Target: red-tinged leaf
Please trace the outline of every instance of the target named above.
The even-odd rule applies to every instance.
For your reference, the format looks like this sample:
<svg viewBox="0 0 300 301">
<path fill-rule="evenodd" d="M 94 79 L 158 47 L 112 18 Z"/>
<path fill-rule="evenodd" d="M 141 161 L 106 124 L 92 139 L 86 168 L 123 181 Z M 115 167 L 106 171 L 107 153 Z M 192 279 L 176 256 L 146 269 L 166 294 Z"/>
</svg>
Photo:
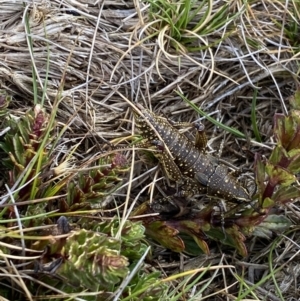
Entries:
<svg viewBox="0 0 300 301">
<path fill-rule="evenodd" d="M 286 150 L 279 144 L 273 149 L 273 150 L 269 159 L 269 162 L 274 165 L 277 165 L 282 167 L 286 167 L 289 165 L 290 161 L 290 159 Z"/>
<path fill-rule="evenodd" d="M 208 245 L 205 240 L 202 239 L 195 235 L 180 234 L 181 239 L 183 240 L 185 245 L 185 249 L 184 252 L 188 254 L 193 256 L 197 256 L 204 253 L 205 254 L 209 255 L 210 253 Z"/>
<path fill-rule="evenodd" d="M 93 179 L 89 176 L 82 174 L 81 173 L 79 177 L 80 189 L 85 193 L 87 193 L 91 191 L 92 189 L 91 187 L 95 184 Z"/>
<path fill-rule="evenodd" d="M 288 202 L 292 202 L 295 199 L 299 197 L 300 197 L 300 191 L 299 187 L 293 186 L 286 187 L 281 185 L 272 198 L 275 203 L 278 204 L 284 204 Z"/>
<path fill-rule="evenodd" d="M 279 166 L 275 166 L 271 164 L 267 163 L 266 166 L 266 173 L 268 174 L 269 178 L 269 183 L 273 186 L 275 186 L 279 184 L 284 186 L 288 186 L 296 182 L 296 177 L 291 173 L 287 170 Z"/>
<path fill-rule="evenodd" d="M 275 114 L 274 119 L 274 123 L 275 127 L 274 128 L 274 133 L 276 137 L 278 142 L 287 150 L 291 140 L 293 139 L 294 133 L 295 132 L 293 118 L 290 116 L 288 117 L 282 114 Z"/>
<path fill-rule="evenodd" d="M 275 125 L 274 132 L 276 136 L 279 143 L 280 144 L 288 151 L 297 148 L 299 148 L 300 142 L 300 115 L 299 111 L 295 110 L 293 110 L 289 116 L 285 116 L 280 114 L 276 114 L 275 116 L 274 123 Z"/>
<path fill-rule="evenodd" d="M 294 127 L 293 132 L 294 130 L 294 134 L 288 145 L 287 150 L 290 150 L 299 148 L 300 144 L 300 123 L 299 112 L 293 111 L 292 110 L 291 114 L 293 121 Z"/>
<path fill-rule="evenodd" d="M 214 240 L 219 240 L 222 244 L 231 246 L 232 247 L 236 249 L 241 256 L 246 257 L 248 253 L 247 254 L 247 249 L 244 243 L 245 240 L 245 236 L 239 231 L 239 227 L 238 227 L 234 225 L 234 226 L 225 229 L 217 228 L 213 228 L 205 234 Z"/>
<path fill-rule="evenodd" d="M 265 189 L 265 179 L 266 175 L 265 170 L 265 165 L 263 161 L 262 163 L 261 155 L 260 157 L 257 153 L 255 156 L 255 169 L 256 179 L 257 191 L 259 196 L 262 196 Z"/>
<path fill-rule="evenodd" d="M 255 209 L 253 209 L 252 213 L 250 209 L 246 216 L 243 212 L 241 216 L 240 216 L 235 219 L 234 224 L 242 229 L 242 232 L 247 235 L 250 235 L 253 227 L 257 226 L 260 223 L 266 218 L 270 209 L 269 208 L 267 209 L 260 209 L 260 212 L 255 211 Z"/>
<path fill-rule="evenodd" d="M 226 232 L 227 236 L 225 240 L 224 239 L 224 244 L 232 244 L 238 252 L 242 257 L 246 257 L 248 254 L 247 248 L 244 242 L 246 238 L 245 237 L 238 229 L 238 227 L 234 226 L 234 227 L 227 229 Z"/>
<path fill-rule="evenodd" d="M 210 254 L 210 251 L 208 245 L 205 240 L 202 239 L 195 235 L 192 236 L 194 240 L 197 244 L 199 248 L 200 248 L 202 252 L 208 255 Z M 186 249 L 187 251 L 187 246 Z"/>
<path fill-rule="evenodd" d="M 209 254 L 208 246 L 204 239 L 207 238 L 201 229 L 209 229 L 210 226 L 208 222 L 199 215 L 198 211 L 195 215 L 192 214 L 188 220 L 169 219 L 168 221 L 162 221 L 160 216 L 141 217 L 140 219 L 143 223 L 146 229 L 146 235 L 157 241 L 163 246 L 176 252 L 184 252 L 192 255 Z M 148 202 L 144 202 L 134 211 L 133 216 L 142 215 L 152 212 Z M 206 212 L 202 214 L 206 216 Z"/>
<path fill-rule="evenodd" d="M 77 203 L 79 204 L 83 202 L 85 199 L 85 195 L 83 191 L 77 186 L 72 187 L 67 189 L 70 193 L 72 190 L 72 193 L 71 194 L 67 196 L 67 201 L 69 205 L 70 206 Z"/>
<path fill-rule="evenodd" d="M 208 231 L 210 228 L 210 224 L 204 219 L 202 219 L 200 215 L 194 215 L 189 217 L 189 219 L 177 221 L 168 221 L 168 225 L 172 226 L 179 230 L 181 232 L 191 234 L 201 235 L 204 237 L 203 231 Z"/>
<path fill-rule="evenodd" d="M 269 180 L 267 184 L 263 193 L 262 197 L 260 197 L 260 203 L 262 208 L 263 201 L 267 198 L 271 198 L 273 196 L 275 189 L 277 185 L 277 183 L 273 181 L 273 182 Z"/>
<path fill-rule="evenodd" d="M 187 220 L 173 221 L 168 221 L 168 224 L 175 225 L 174 227 L 180 232 L 180 236 L 184 235 L 184 234 L 189 236 L 192 237 L 204 254 L 209 254 L 209 250 L 206 241 L 205 243 L 206 236 L 204 233 L 205 231 L 209 231 L 210 227 L 210 224 L 204 219 L 202 219 L 199 215 L 197 219 L 195 216 L 191 216 L 191 219 Z M 187 251 L 187 244 L 186 246 L 186 252 L 191 252 L 191 250 Z M 184 242 L 186 245 L 186 241 L 184 238 Z"/>
<path fill-rule="evenodd" d="M 288 154 L 290 162 L 287 168 L 291 173 L 295 174 L 300 172 L 300 143 L 298 147 L 298 149 L 294 149 L 290 150 Z"/>
<path fill-rule="evenodd" d="M 61 198 L 59 201 L 58 205 L 59 211 L 60 212 L 68 212 L 69 208 L 69 205 L 65 199 Z"/>
<path fill-rule="evenodd" d="M 185 250 L 185 246 L 183 241 L 182 240 L 178 235 L 179 231 L 178 230 L 166 225 L 167 224 L 163 221 L 156 221 L 144 226 L 146 227 L 146 235 L 150 236 L 150 237 L 158 242 L 163 246 L 175 252 L 182 252 Z"/>
</svg>

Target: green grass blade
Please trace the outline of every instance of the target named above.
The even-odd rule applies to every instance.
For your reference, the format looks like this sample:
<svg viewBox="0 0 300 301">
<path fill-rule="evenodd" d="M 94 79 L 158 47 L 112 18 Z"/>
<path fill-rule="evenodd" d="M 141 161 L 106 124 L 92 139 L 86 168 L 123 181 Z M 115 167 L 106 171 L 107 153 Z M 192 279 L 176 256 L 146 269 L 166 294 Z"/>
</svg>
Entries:
<svg viewBox="0 0 300 301">
<path fill-rule="evenodd" d="M 231 127 L 229 127 L 219 122 L 215 119 L 210 116 L 203 111 L 197 106 L 186 98 L 184 95 L 177 91 L 176 92 L 185 102 L 189 104 L 190 108 L 191 107 L 202 116 L 204 117 L 211 122 L 222 129 L 240 138 L 242 138 L 246 139 L 246 137 L 243 133 L 236 129 Z"/>
<path fill-rule="evenodd" d="M 47 51 L 46 69 L 45 80 L 43 87 L 43 92 L 41 102 L 41 104 L 44 108 L 44 102 L 47 89 L 48 80 L 50 64 L 50 54 L 49 43 L 46 43 Z M 46 41 L 48 39 L 46 29 L 45 23 L 44 25 L 44 29 L 45 37 Z"/>
<path fill-rule="evenodd" d="M 185 29 L 187 26 L 189 22 L 189 14 L 191 10 L 191 2 L 190 0 L 186 0 L 181 6 L 179 9 L 179 16 L 180 16 L 177 22 L 176 23 L 176 27 L 179 29 Z"/>
<path fill-rule="evenodd" d="M 34 104 L 36 105 L 38 102 L 37 83 L 37 75 L 35 71 L 34 64 L 34 62 L 32 62 L 32 74 L 33 86 L 33 90 Z M 25 17 L 25 24 L 28 35 L 28 45 L 32 54 L 32 58 L 33 56 L 33 45 L 32 38 L 30 34 L 31 33 L 30 28 L 28 12 L 26 12 Z"/>
<path fill-rule="evenodd" d="M 194 10 L 191 10 L 190 15 L 188 21 L 189 22 L 191 22 L 202 8 L 204 7 L 205 3 L 205 1 L 201 1 L 201 4 L 199 5 L 199 3 L 196 3 L 197 6 L 198 4 L 199 6 Z M 201 21 L 196 25 L 199 26 Z M 200 19 L 203 20 L 205 20 L 205 16 L 204 15 L 204 19 Z"/>
<path fill-rule="evenodd" d="M 253 130 L 255 137 L 258 142 L 262 142 L 262 140 L 257 126 L 256 113 L 256 108 L 257 94 L 258 92 L 256 88 L 254 91 L 253 99 L 252 97 L 251 114 L 251 121 Z"/>
</svg>

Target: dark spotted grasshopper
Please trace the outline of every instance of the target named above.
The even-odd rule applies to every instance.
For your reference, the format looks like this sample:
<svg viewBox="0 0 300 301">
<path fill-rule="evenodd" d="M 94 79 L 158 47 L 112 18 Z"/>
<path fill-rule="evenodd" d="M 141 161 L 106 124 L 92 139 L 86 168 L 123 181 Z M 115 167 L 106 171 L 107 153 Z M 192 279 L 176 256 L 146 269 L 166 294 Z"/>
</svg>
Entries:
<svg viewBox="0 0 300 301">
<path fill-rule="evenodd" d="M 180 185 L 180 195 L 186 197 L 190 197 L 196 194 L 205 194 L 208 196 L 235 202 L 249 201 L 250 197 L 248 192 L 230 172 L 227 167 L 218 163 L 218 159 L 211 155 L 205 153 L 206 141 L 203 125 L 198 126 L 195 143 L 194 143 L 183 134 L 179 132 L 176 126 L 163 117 L 156 115 L 152 112 L 138 104 L 142 116 L 135 113 L 135 117 L 137 126 L 146 142 L 156 145 L 158 150 L 155 154 L 162 166 L 168 178 L 174 181 Z"/>
</svg>

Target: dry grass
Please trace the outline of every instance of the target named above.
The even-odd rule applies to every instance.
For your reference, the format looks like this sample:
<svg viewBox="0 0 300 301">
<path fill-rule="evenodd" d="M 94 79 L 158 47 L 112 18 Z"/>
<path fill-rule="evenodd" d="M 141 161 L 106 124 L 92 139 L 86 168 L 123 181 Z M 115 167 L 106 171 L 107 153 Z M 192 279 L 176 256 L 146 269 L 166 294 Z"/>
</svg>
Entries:
<svg viewBox="0 0 300 301">
<path fill-rule="evenodd" d="M 224 139 L 221 158 L 239 167 L 253 168 L 255 151 L 267 157 L 274 144 L 272 133 L 274 113 L 287 113 L 289 109 L 288 99 L 299 85 L 299 45 L 292 35 L 292 23 L 299 27 L 300 7 L 297 1 L 267 1 L 255 2 L 231 1 L 226 13 L 233 15 L 219 28 L 211 25 L 218 10 L 225 5 L 224 1 L 212 1 L 211 11 L 203 28 L 197 33 L 184 32 L 190 38 L 192 34 L 198 38 L 186 44 L 182 41 L 173 44 L 170 29 L 159 21 L 151 19 L 149 3 L 135 1 L 98 1 L 50 1 L 10 1 L 0 0 L 0 87 L 15 97 L 10 107 L 10 114 L 21 117 L 27 109 L 33 106 L 33 101 L 41 102 L 43 88 L 47 85 L 45 107 L 51 112 L 55 98 L 59 95 L 60 103 L 56 119 L 59 126 L 68 125 L 61 142 L 68 146 L 61 151 L 68 153 L 73 144 L 83 140 L 77 160 L 86 160 L 102 150 L 102 144 L 112 139 L 132 135 L 132 112 L 125 98 L 133 103 L 137 102 L 175 121 L 195 121 L 199 116 L 178 96 L 177 90 L 204 111 L 220 122 L 244 133 L 246 139 L 237 138 L 219 129 L 211 123 L 204 120 L 209 138 L 210 151 L 217 154 Z M 232 250 L 226 250 L 227 255 L 222 255 L 221 250 L 212 245 L 211 256 L 191 265 L 194 268 L 209 265 L 234 265 L 235 268 L 221 269 L 212 278 L 216 280 L 210 284 L 206 294 L 225 289 L 220 297 L 210 296 L 207 300 L 232 300 L 237 293 L 237 287 L 226 289 L 233 281 L 227 279 L 237 279 L 235 272 L 244 277 L 244 285 L 251 286 L 270 273 L 270 266 L 277 267 L 284 264 L 283 270 L 262 284 L 253 296 L 254 300 L 284 300 L 277 296 L 274 286 L 276 282 L 285 300 L 296 300 L 300 299 L 299 286 L 299 238 L 296 231 L 279 238 L 272 258 L 268 258 L 273 242 L 249 240 L 249 257 L 242 260 L 236 258 Z M 139 181 L 133 181 L 130 188 L 136 192 L 155 176 L 144 171 L 147 166 L 139 161 L 131 176 L 136 177 L 142 175 Z M 256 142 L 251 119 L 252 100 L 257 89 L 256 120 L 262 143 Z M 298 201 L 285 208 L 285 214 L 291 218 L 295 224 L 299 223 Z M 168 274 L 175 272 L 169 262 L 159 262 L 160 267 Z M 36 73 L 38 92 L 34 92 L 32 87 L 33 67 Z M 195 259 L 184 258 L 183 268 L 188 269 Z M 29 14 L 30 34 L 25 22 L 25 13 Z M 115 193 L 126 194 L 126 188 Z M 30 50 L 30 38 L 34 46 Z M 199 51 L 188 51 L 198 47 Z M 164 255 L 162 260 L 167 260 L 168 256 Z M 204 15 L 206 5 L 200 15 Z M 131 159 L 131 151 L 127 155 Z"/>
</svg>

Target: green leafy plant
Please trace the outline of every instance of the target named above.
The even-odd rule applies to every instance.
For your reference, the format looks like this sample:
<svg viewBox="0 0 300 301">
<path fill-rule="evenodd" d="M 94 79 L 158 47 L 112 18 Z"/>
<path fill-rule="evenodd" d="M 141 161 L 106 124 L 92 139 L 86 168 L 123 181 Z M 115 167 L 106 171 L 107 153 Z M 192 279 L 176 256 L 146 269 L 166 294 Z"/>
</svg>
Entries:
<svg viewBox="0 0 300 301">
<path fill-rule="evenodd" d="M 143 259 L 147 252 L 147 246 L 144 241 L 144 226 L 140 223 L 134 223 L 127 221 L 120 223 L 118 219 L 112 218 L 102 221 L 98 213 L 102 210 L 102 201 L 119 187 L 123 180 L 123 176 L 128 170 L 127 159 L 120 153 L 104 152 L 92 162 L 85 163 L 77 173 L 73 172 L 69 162 L 65 161 L 57 167 L 53 167 L 53 153 L 55 149 L 54 123 L 43 108 L 38 105 L 34 109 L 29 111 L 20 119 L 10 118 L 7 122 L 10 128 L 0 145 L 5 154 L 4 162 L 7 168 L 6 177 L 9 181 L 7 187 L 9 194 L 2 202 L 0 239 L 5 244 L 0 247 L 0 257 L 8 257 L 14 254 L 14 260 L 27 263 L 29 272 L 43 275 L 43 285 L 69 293 L 83 294 L 87 292 L 86 300 L 96 300 L 90 295 L 97 294 L 97 300 L 104 300 L 119 289 L 119 285 L 129 277 L 128 286 L 119 292 L 120 296 L 126 296 L 130 291 L 136 296 L 134 300 L 158 300 L 167 287 L 158 281 L 159 273 L 142 272 Z M 52 290 L 38 290 L 35 283 L 26 279 L 27 293 L 46 297 Z M 21 245 L 25 248 L 15 249 L 15 245 Z M 66 279 L 63 283 L 60 278 Z M 9 191 L 14 187 L 15 191 Z"/>
<path fill-rule="evenodd" d="M 92 291 L 101 290 L 110 286 L 110 291 L 116 283 L 120 283 L 120 279 L 123 279 L 128 274 L 128 270 L 127 266 L 129 265 L 128 259 L 120 254 L 121 242 L 113 238 L 110 238 L 103 234 L 82 229 L 71 234 L 68 238 L 64 247 L 63 256 L 67 258 L 67 260 L 62 266 L 63 269 L 62 274 L 71 279 L 76 283 L 77 282 L 83 287 L 90 289 Z"/>
</svg>

